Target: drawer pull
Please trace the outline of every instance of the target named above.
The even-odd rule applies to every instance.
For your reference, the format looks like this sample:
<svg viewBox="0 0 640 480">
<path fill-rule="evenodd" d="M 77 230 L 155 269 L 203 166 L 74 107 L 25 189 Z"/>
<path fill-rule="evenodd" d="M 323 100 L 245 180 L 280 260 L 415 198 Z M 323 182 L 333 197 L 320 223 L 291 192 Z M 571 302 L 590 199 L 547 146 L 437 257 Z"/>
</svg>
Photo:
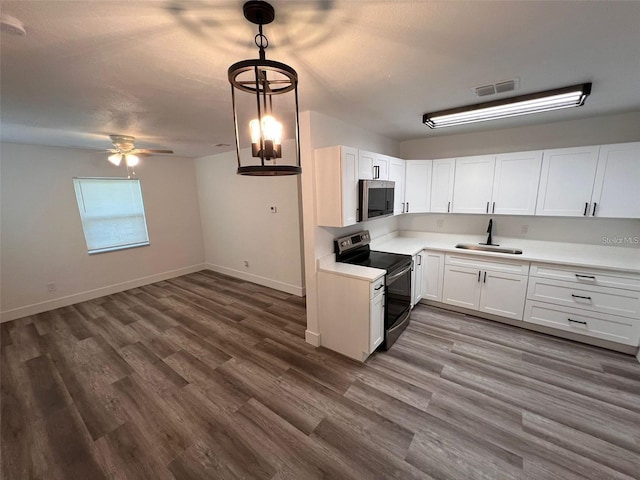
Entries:
<svg viewBox="0 0 640 480">
<path fill-rule="evenodd" d="M 592 280 L 596 280 L 596 277 L 591 275 L 586 275 L 576 274 L 574 275 L 578 278 L 584 278 Z"/>
<path fill-rule="evenodd" d="M 583 296 L 572 294 L 570 295 L 574 298 L 577 298 L 589 300 L 593 300 L 592 299 L 590 296 Z"/>
<path fill-rule="evenodd" d="M 586 325 L 587 325 L 587 323 L 586 321 L 574 320 L 570 318 L 566 319 L 570 322 Z"/>
<path fill-rule="evenodd" d="M 382 284 L 377 287 L 373 289 L 376 291 L 377 291 L 384 287 L 384 284 Z"/>
</svg>

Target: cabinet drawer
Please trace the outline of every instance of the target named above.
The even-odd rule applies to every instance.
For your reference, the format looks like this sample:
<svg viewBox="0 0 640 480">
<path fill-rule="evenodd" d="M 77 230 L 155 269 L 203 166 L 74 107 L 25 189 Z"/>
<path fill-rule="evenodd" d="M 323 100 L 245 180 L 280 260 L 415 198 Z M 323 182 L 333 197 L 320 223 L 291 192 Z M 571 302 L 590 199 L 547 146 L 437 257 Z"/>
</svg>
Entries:
<svg viewBox="0 0 640 480">
<path fill-rule="evenodd" d="M 382 277 L 370 283 L 370 298 L 372 298 L 377 295 L 380 294 L 384 293 L 385 279 L 386 278 Z"/>
<path fill-rule="evenodd" d="M 536 277 L 559 280 L 587 285 L 593 285 L 620 288 L 631 290 L 640 291 L 640 275 L 636 274 L 594 269 L 589 269 L 576 267 L 574 268 L 560 265 L 556 266 L 554 265 L 538 264 L 532 263 L 530 275 Z"/>
<path fill-rule="evenodd" d="M 525 307 L 524 321 L 557 329 L 628 345 L 637 346 L 640 339 L 640 321 L 628 318 L 590 312 L 573 308 L 547 304 L 535 301 L 527 300 Z"/>
<path fill-rule="evenodd" d="M 489 258 L 487 257 L 459 255 L 457 254 L 446 254 L 445 259 L 445 264 L 450 265 L 476 268 L 482 270 L 489 270 L 499 272 L 527 275 L 529 272 L 529 262 L 515 262 L 507 260 Z"/>
<path fill-rule="evenodd" d="M 640 292 L 590 285 L 585 285 L 562 281 L 531 277 L 529 283 L 527 295 L 528 299 L 572 307 L 602 313 L 640 318 Z"/>
</svg>

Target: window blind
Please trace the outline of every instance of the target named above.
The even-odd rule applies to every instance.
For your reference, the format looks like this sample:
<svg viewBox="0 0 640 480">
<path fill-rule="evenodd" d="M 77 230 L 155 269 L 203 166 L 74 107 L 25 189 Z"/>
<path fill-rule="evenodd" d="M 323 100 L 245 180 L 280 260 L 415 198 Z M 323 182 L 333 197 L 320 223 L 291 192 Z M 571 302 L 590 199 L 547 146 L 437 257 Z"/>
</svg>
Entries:
<svg viewBox="0 0 640 480">
<path fill-rule="evenodd" d="M 74 178 L 73 182 L 87 246 L 89 254 L 136 247 L 150 244 L 149 240 L 140 182 L 138 179 L 82 178 Z"/>
</svg>

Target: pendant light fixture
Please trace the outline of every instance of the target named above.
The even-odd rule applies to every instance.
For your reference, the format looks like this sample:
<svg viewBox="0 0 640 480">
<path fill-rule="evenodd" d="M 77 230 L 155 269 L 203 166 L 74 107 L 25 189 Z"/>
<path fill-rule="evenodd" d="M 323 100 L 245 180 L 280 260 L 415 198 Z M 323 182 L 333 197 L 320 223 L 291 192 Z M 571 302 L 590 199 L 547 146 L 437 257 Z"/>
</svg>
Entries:
<svg viewBox="0 0 640 480">
<path fill-rule="evenodd" d="M 298 109 L 298 76 L 294 69 L 283 63 L 266 59 L 265 51 L 268 46 L 268 41 L 262 30 L 263 25 L 271 23 L 275 17 L 274 9 L 269 3 L 262 1 L 247 1 L 243 7 L 244 16 L 247 20 L 259 26 L 254 41 L 259 50 L 259 58 L 240 61 L 230 66 L 228 70 L 228 76 L 231 88 L 238 162 L 237 173 L 243 175 L 262 176 L 293 175 L 301 173 L 300 162 Z M 285 126 L 293 130 L 295 142 L 295 151 L 289 159 L 283 157 L 282 141 L 285 134 Z M 258 159 L 249 164 L 241 159 L 241 146 L 251 142 L 251 159 Z M 239 120 L 246 109 L 249 116 L 246 121 Z M 284 116 L 289 113 L 289 121 L 283 122 Z M 251 96 L 240 95 L 246 93 Z"/>
<path fill-rule="evenodd" d="M 438 128 L 498 119 L 573 107 L 582 106 L 591 92 L 591 82 L 578 85 L 524 95 L 483 103 L 425 114 L 423 116 L 423 123 L 431 128 Z"/>
</svg>

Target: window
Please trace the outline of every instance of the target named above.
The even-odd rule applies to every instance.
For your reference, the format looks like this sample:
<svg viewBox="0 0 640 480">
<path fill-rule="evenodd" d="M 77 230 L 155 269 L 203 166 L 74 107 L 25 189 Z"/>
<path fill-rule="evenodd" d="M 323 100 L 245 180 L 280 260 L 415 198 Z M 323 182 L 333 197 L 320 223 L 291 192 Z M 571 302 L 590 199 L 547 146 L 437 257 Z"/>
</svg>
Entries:
<svg viewBox="0 0 640 480">
<path fill-rule="evenodd" d="M 74 178 L 73 182 L 87 246 L 89 254 L 93 254 L 148 245 L 149 241 L 141 189 L 140 181 L 136 179 L 83 178 Z"/>
</svg>

